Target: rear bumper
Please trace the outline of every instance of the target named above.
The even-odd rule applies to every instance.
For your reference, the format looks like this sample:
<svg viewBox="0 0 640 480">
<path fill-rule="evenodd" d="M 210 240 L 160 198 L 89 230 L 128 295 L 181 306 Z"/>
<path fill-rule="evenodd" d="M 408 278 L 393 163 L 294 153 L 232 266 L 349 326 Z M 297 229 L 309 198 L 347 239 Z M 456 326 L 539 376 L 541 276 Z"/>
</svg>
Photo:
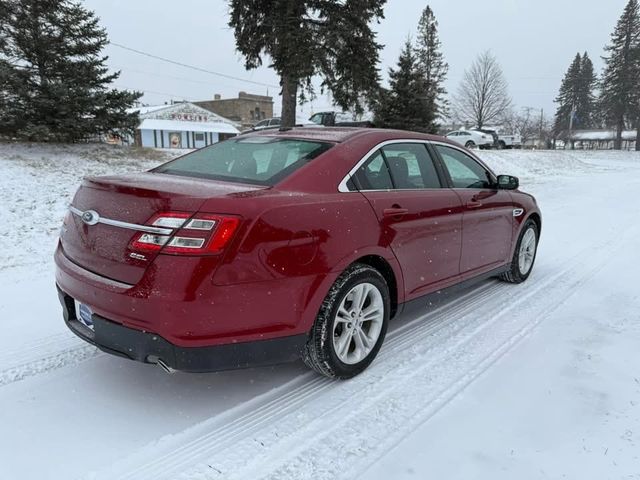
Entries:
<svg viewBox="0 0 640 480">
<path fill-rule="evenodd" d="M 316 277 L 276 278 L 270 281 L 214 286 L 210 267 L 197 257 L 181 258 L 170 256 L 160 256 L 150 265 L 142 279 L 134 286 L 99 276 L 73 263 L 59 246 L 55 253 L 56 271 L 56 283 L 61 290 L 71 297 L 89 306 L 98 316 L 133 330 L 151 332 L 180 347 L 191 348 L 254 342 L 308 334 L 319 308 L 321 294 L 311 295 L 318 290 Z"/>
<path fill-rule="evenodd" d="M 62 306 L 65 323 L 71 331 L 84 340 L 94 345 L 105 352 L 145 363 L 157 363 L 159 358 L 172 369 L 189 372 L 208 372 L 287 363 L 299 359 L 307 339 L 307 335 L 296 335 L 266 340 L 201 347 L 180 347 L 155 334 L 126 327 L 95 314 L 92 318 L 94 326 L 93 331 L 77 320 L 73 298 L 65 293 L 58 286 L 58 295 Z"/>
</svg>

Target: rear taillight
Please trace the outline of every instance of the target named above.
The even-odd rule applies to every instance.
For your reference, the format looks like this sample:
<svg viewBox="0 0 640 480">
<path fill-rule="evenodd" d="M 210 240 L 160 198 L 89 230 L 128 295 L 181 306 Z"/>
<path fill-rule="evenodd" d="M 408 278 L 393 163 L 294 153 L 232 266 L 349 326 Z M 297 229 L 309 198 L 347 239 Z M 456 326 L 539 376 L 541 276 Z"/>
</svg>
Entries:
<svg viewBox="0 0 640 480">
<path fill-rule="evenodd" d="M 184 213 L 169 212 L 157 214 L 149 221 L 149 225 L 171 230 L 171 234 L 161 234 L 140 232 L 134 236 L 131 245 L 132 249 L 138 251 L 161 251 L 165 254 L 196 255 L 216 254 L 222 252 L 232 238 L 240 222 L 239 217 L 210 214 L 200 214 L 192 215 Z"/>
</svg>

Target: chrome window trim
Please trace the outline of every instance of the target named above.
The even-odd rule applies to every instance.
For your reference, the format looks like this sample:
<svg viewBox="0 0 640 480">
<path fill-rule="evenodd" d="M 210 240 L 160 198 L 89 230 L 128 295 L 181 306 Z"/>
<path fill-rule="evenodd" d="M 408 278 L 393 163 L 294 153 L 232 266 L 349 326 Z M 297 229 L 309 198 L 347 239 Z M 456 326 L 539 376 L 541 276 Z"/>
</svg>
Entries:
<svg viewBox="0 0 640 480">
<path fill-rule="evenodd" d="M 173 229 L 162 228 L 136 224 L 100 217 L 99 216 L 97 223 L 100 223 L 116 227 L 160 235 L 169 235 L 173 233 Z M 77 216 L 82 217 L 85 212 L 71 205 L 69 205 L 69 211 Z"/>
<path fill-rule="evenodd" d="M 347 184 L 352 177 L 363 164 L 370 159 L 372 155 L 380 149 L 388 145 L 402 143 L 411 143 L 428 145 L 430 142 L 424 140 L 410 139 L 396 139 L 384 141 L 378 144 L 369 151 L 348 173 L 338 185 L 338 191 L 344 193 L 353 193 L 377 191 L 402 191 L 423 190 L 425 189 L 410 189 L 400 190 L 396 189 L 370 190 L 356 190 L 352 191 L 348 189 Z"/>
<path fill-rule="evenodd" d="M 497 178 L 493 171 L 489 168 L 480 160 L 460 146 L 440 141 L 436 141 L 413 139 L 395 139 L 385 141 L 378 144 L 369 151 L 349 172 L 338 185 L 338 191 L 342 193 L 376 192 L 405 191 L 439 190 L 440 189 L 429 188 L 407 189 L 394 189 L 372 190 L 356 190 L 352 191 L 348 189 L 347 184 L 360 167 L 370 159 L 372 155 L 380 149 L 388 145 L 402 143 L 412 143 L 428 145 L 440 145 L 457 150 L 473 159 L 483 168 L 488 171 L 495 181 Z M 445 185 L 440 188 L 447 188 Z"/>
</svg>

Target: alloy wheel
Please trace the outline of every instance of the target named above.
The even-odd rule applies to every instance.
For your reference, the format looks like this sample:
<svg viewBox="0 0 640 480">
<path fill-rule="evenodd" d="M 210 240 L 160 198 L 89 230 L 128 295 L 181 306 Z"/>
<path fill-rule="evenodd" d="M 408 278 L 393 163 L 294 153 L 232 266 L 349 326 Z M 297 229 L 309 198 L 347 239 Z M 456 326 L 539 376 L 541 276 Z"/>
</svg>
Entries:
<svg viewBox="0 0 640 480">
<path fill-rule="evenodd" d="M 382 329 L 384 318 L 384 303 L 382 295 L 378 288 L 370 283 L 361 283 L 352 288 L 342 300 L 337 311 L 333 328 L 333 345 L 335 353 L 341 362 L 351 365 L 355 364 L 366 358 L 376 345 Z"/>
<path fill-rule="evenodd" d="M 535 256 L 537 240 L 535 231 L 531 227 L 525 232 L 520 245 L 518 266 L 521 274 L 523 275 L 527 275 L 533 264 Z"/>
</svg>

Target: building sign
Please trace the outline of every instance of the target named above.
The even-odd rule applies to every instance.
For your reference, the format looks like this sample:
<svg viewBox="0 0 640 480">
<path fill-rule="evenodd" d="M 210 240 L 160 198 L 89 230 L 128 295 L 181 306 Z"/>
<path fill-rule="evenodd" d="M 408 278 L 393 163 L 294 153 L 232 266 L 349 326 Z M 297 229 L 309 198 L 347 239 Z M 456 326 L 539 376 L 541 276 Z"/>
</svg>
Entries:
<svg viewBox="0 0 640 480">
<path fill-rule="evenodd" d="M 228 124 L 227 120 L 207 110 L 195 105 L 187 103 L 182 104 L 177 104 L 165 109 L 140 116 L 144 118 L 163 120 L 181 121 L 190 122 L 215 123 L 223 122 Z"/>
<path fill-rule="evenodd" d="M 170 119 L 174 120 L 178 120 L 196 122 L 209 122 L 207 116 L 203 115 L 197 115 L 186 113 L 175 113 L 170 115 Z"/>
</svg>

